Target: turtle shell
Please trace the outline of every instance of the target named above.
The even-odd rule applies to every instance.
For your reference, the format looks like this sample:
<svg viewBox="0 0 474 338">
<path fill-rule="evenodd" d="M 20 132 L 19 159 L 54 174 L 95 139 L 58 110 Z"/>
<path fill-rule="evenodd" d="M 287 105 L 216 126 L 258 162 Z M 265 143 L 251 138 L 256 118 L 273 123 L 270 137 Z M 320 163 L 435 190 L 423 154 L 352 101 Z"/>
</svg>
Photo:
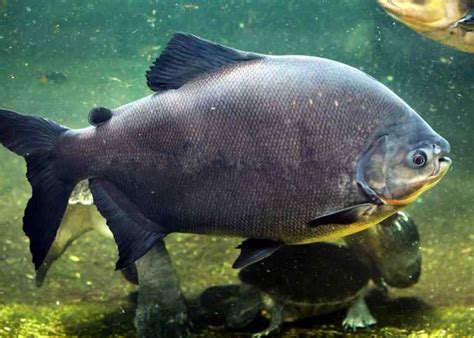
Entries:
<svg viewBox="0 0 474 338">
<path fill-rule="evenodd" d="M 316 243 L 304 245 L 286 246 L 280 249 L 268 258 L 246 267 L 240 271 L 239 277 L 242 282 L 252 285 L 276 299 L 286 303 L 319 304 L 343 302 L 352 299 L 362 291 L 370 279 L 369 269 L 355 257 L 352 251 L 346 247 L 329 243 Z"/>
</svg>

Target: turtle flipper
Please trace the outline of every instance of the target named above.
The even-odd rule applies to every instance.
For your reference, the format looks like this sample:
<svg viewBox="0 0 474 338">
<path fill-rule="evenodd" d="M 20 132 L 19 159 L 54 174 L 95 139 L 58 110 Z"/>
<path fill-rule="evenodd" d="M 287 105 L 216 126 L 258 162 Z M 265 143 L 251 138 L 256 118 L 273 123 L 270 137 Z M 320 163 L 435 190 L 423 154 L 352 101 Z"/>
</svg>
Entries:
<svg viewBox="0 0 474 338">
<path fill-rule="evenodd" d="M 358 329 L 362 329 L 377 323 L 376 319 L 373 317 L 365 301 L 365 293 L 363 292 L 354 302 L 349 308 L 347 312 L 346 316 L 342 324 L 345 329 L 354 331 Z"/>
<path fill-rule="evenodd" d="M 199 297 L 196 321 L 207 326 L 222 327 L 232 330 L 242 330 L 259 317 L 260 312 L 263 308 L 261 293 L 258 289 L 246 284 L 230 284 L 228 285 L 218 285 L 207 288 Z"/>
<path fill-rule="evenodd" d="M 253 338 L 271 336 L 278 334 L 280 330 L 283 323 L 284 305 L 282 302 L 273 299 L 269 297 L 266 297 L 265 302 L 267 306 L 269 311 L 270 321 L 269 326 L 264 330 L 259 332 L 252 335 Z"/>
<path fill-rule="evenodd" d="M 226 327 L 233 329 L 240 329 L 246 327 L 256 319 L 264 305 L 262 300 L 261 293 L 258 289 L 250 285 L 245 284 L 241 284 L 239 288 L 238 301 L 234 302 L 227 312 L 226 319 Z"/>
<path fill-rule="evenodd" d="M 141 258 L 136 263 L 139 282 L 139 290 L 136 316 L 134 321 L 139 337 L 189 337 L 192 325 L 188 317 L 188 309 L 181 291 L 178 279 L 173 267 L 164 242 L 163 240 L 159 240 L 156 245 L 152 248 Z"/>
</svg>

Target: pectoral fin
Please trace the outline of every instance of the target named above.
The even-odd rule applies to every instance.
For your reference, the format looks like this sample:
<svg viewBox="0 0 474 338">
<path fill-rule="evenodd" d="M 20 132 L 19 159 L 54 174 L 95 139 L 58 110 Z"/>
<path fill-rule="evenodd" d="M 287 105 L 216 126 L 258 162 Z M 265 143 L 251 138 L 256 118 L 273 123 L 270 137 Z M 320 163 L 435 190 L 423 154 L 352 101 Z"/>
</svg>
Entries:
<svg viewBox="0 0 474 338">
<path fill-rule="evenodd" d="M 334 212 L 321 216 L 307 223 L 311 227 L 315 227 L 323 225 L 334 224 L 347 225 L 355 223 L 359 221 L 365 214 L 373 209 L 374 204 L 370 203 L 365 203 L 350 207 Z"/>
<path fill-rule="evenodd" d="M 242 250 L 237 260 L 234 263 L 232 267 L 236 269 L 239 269 L 251 264 L 255 263 L 268 257 L 284 245 L 284 242 L 262 239 L 247 239 L 240 244 L 237 248 Z"/>
</svg>

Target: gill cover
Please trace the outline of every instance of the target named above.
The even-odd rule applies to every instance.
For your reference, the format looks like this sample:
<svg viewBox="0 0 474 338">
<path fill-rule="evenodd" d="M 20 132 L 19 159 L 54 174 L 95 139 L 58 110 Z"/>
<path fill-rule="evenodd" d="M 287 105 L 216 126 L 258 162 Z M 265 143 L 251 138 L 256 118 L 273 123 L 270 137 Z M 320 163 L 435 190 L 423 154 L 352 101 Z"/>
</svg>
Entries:
<svg viewBox="0 0 474 338">
<path fill-rule="evenodd" d="M 358 184 L 373 202 L 377 204 L 384 204 L 383 199 L 376 193 L 384 190 L 386 182 L 385 178 L 386 172 L 385 167 L 387 151 L 386 146 L 387 135 L 381 135 L 361 157 L 357 165 L 356 178 Z"/>
<path fill-rule="evenodd" d="M 423 182 L 424 176 L 405 165 L 407 150 L 407 145 L 402 142 L 407 140 L 395 137 L 388 134 L 384 134 L 376 139 L 376 140 L 363 155 L 358 162 L 356 177 L 359 185 L 373 202 L 377 204 L 402 205 L 406 205 L 410 203 L 420 194 L 428 188 L 423 189 Z"/>
</svg>

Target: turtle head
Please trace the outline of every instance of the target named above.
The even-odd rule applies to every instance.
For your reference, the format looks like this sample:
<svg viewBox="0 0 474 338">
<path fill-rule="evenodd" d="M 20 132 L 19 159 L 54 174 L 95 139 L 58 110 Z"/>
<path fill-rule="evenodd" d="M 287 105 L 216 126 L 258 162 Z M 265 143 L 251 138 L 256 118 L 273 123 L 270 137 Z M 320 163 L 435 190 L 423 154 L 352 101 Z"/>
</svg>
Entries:
<svg viewBox="0 0 474 338">
<path fill-rule="evenodd" d="M 376 235 L 378 239 L 380 250 L 374 256 L 374 262 L 376 269 L 380 276 L 387 285 L 398 288 L 404 288 L 417 283 L 421 274 L 421 267 L 420 236 L 416 225 L 413 220 L 404 213 L 398 212 L 382 222 L 375 227 Z"/>
<path fill-rule="evenodd" d="M 413 220 L 404 213 L 398 212 L 375 226 L 354 235 L 345 238 L 346 242 L 353 250 L 360 259 L 370 268 L 374 282 L 380 285 L 386 285 L 398 288 L 404 288 L 415 284 L 418 280 L 421 274 L 421 253 L 419 248 L 420 240 L 420 236 L 416 225 Z"/>
</svg>

